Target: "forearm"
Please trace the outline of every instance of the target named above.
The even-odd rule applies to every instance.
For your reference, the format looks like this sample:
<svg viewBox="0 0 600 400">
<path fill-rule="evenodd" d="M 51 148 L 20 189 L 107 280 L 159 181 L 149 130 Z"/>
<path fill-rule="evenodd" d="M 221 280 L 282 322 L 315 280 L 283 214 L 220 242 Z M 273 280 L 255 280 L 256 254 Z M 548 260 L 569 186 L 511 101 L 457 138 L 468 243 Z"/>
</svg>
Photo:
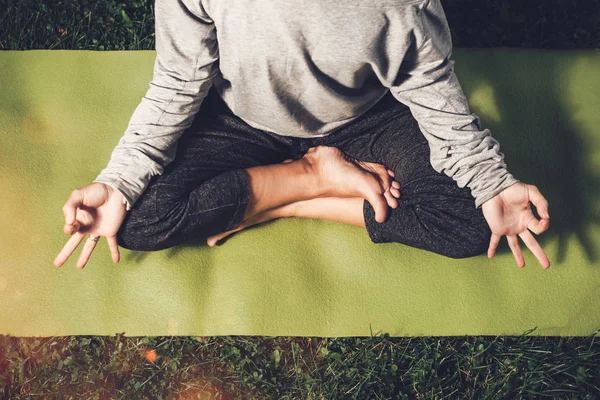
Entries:
<svg viewBox="0 0 600 400">
<path fill-rule="evenodd" d="M 483 203 L 518 181 L 508 171 L 498 141 L 494 139 L 488 129 L 481 129 L 479 117 L 471 112 L 466 98 L 454 72 L 454 61 L 450 59 L 452 51 L 451 35 L 440 0 L 429 0 L 421 12 L 420 22 L 415 28 L 417 38 L 406 54 L 395 81 L 390 90 L 397 99 L 408 106 L 419 125 L 430 146 L 431 164 L 436 171 L 452 177 L 460 187 L 469 187 L 475 200 L 475 206 L 480 207 Z"/>
<path fill-rule="evenodd" d="M 480 207 L 483 203 L 518 181 L 508 170 L 504 158 L 504 154 L 500 152 L 500 144 L 493 138 L 489 129 L 481 129 L 480 118 L 475 114 L 471 113 L 466 98 L 454 73 L 450 67 L 448 73 L 433 83 L 419 88 L 406 91 L 391 91 L 398 100 L 408 105 L 430 145 L 431 165 L 437 172 L 444 173 L 454 179 L 459 187 L 469 187 L 475 200 L 475 206 Z"/>
<path fill-rule="evenodd" d="M 191 124 L 210 88 L 214 78 L 218 73 L 218 48 L 214 24 L 197 4 L 193 3 L 194 9 L 188 8 L 182 1 L 157 0 L 155 6 L 156 59 L 150 87 L 131 117 L 128 127 L 111 154 L 110 161 L 94 181 L 107 184 L 121 192 L 131 207 L 143 193 L 153 176 L 162 174 L 165 167 L 175 159 L 178 139 Z"/>
</svg>

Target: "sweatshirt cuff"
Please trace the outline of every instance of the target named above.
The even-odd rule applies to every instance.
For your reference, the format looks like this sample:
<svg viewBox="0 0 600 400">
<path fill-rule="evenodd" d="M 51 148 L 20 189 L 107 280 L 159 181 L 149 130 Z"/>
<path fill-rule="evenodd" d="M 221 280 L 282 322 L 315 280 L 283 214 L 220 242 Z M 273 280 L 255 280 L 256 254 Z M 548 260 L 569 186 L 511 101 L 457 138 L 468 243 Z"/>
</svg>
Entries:
<svg viewBox="0 0 600 400">
<path fill-rule="evenodd" d="M 126 211 L 131 210 L 132 205 L 134 202 L 131 198 L 126 195 L 126 190 L 122 189 L 122 185 L 119 184 L 119 181 L 102 178 L 95 179 L 93 182 L 103 183 L 111 187 L 119 193 L 122 197 L 122 202 L 126 207 Z"/>
<path fill-rule="evenodd" d="M 476 208 L 480 208 L 486 201 L 491 199 L 507 188 L 520 181 L 505 169 L 504 168 L 500 171 L 489 171 L 489 174 L 480 175 L 477 180 L 468 185 L 471 189 L 471 193 L 475 198 L 475 204 Z"/>
</svg>

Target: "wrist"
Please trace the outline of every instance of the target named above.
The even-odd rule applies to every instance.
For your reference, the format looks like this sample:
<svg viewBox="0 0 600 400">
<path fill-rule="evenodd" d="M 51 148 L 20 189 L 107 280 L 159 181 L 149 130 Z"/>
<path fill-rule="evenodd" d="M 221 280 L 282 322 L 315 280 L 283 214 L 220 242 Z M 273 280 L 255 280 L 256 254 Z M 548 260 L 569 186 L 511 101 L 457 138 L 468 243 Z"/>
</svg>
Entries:
<svg viewBox="0 0 600 400">
<path fill-rule="evenodd" d="M 517 183 L 521 182 L 520 181 L 511 176 L 511 179 L 508 180 L 502 184 L 502 185 L 491 191 L 485 195 L 480 197 L 481 198 L 476 198 L 476 208 L 483 207 L 483 205 L 490 202 L 490 200 L 497 198 L 500 195 L 505 192 L 505 190 Z"/>
<path fill-rule="evenodd" d="M 106 187 L 109 192 L 109 197 L 116 196 L 117 196 L 123 207 L 125 211 L 128 211 L 132 208 L 126 198 L 120 190 L 111 185 L 104 182 L 99 182 L 97 183 L 102 183 Z"/>
</svg>

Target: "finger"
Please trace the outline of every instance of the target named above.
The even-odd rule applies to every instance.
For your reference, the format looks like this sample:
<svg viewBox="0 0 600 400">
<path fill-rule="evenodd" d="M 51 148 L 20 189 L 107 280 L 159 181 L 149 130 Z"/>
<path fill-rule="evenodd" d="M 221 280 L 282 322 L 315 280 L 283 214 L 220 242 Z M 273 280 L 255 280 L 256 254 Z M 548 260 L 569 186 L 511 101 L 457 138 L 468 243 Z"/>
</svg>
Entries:
<svg viewBox="0 0 600 400">
<path fill-rule="evenodd" d="M 501 238 L 499 235 L 492 233 L 488 250 L 488 258 L 493 258 L 495 254 Z"/>
<path fill-rule="evenodd" d="M 393 177 L 395 176 L 395 174 L 393 170 L 389 170 L 389 168 L 387 171 L 390 176 Z"/>
<path fill-rule="evenodd" d="M 527 226 L 528 229 L 532 231 L 537 235 L 539 235 L 548 229 L 549 225 L 549 219 L 544 219 L 538 220 L 534 215 L 530 221 Z"/>
<path fill-rule="evenodd" d="M 401 194 L 400 195 L 400 191 L 397 189 L 392 187 L 391 189 L 390 187 L 390 192 L 395 198 L 399 198 Z"/>
<path fill-rule="evenodd" d="M 389 206 L 394 209 L 398 207 L 398 202 L 396 198 L 389 192 L 391 191 L 387 191 L 383 193 Z"/>
<path fill-rule="evenodd" d="M 113 262 L 118 263 L 120 260 L 120 254 L 119 250 L 116 236 L 112 236 L 110 237 L 106 237 L 108 243 L 112 258 Z"/>
<path fill-rule="evenodd" d="M 393 181 L 392 183 L 392 187 L 397 188 L 395 189 L 400 189 L 400 183 L 396 181 Z"/>
<path fill-rule="evenodd" d="M 518 266 L 521 268 L 523 268 L 525 264 L 523 255 L 519 244 L 518 239 L 515 235 L 507 235 L 507 237 L 508 243 L 514 256 Z"/>
<path fill-rule="evenodd" d="M 527 230 L 519 234 L 519 235 L 523 241 L 538 260 L 544 269 L 548 269 L 550 265 L 549 259 L 539 244 L 530 232 Z"/>
<path fill-rule="evenodd" d="M 56 257 L 54 261 L 54 265 L 58 267 L 62 266 L 71 255 L 73 252 L 79 245 L 85 236 L 85 234 L 80 232 L 76 232 L 67 242 L 63 248 Z"/>
<path fill-rule="evenodd" d="M 91 255 L 91 254 L 96 246 L 97 242 L 94 241 L 89 239 L 89 236 L 87 240 L 86 240 L 82 251 L 76 265 L 78 269 L 79 268 L 84 268 L 89 259 Z"/>
<path fill-rule="evenodd" d="M 67 225 L 74 224 L 76 215 L 77 208 L 83 204 L 83 191 L 79 190 L 80 189 L 75 189 L 71 194 L 69 198 L 63 207 L 63 212 L 65 219 Z"/>
<path fill-rule="evenodd" d="M 63 229 L 65 233 L 71 235 L 78 231 L 81 227 L 81 224 L 78 222 L 80 221 L 74 220 L 76 221 L 72 224 L 65 224 Z"/>
<path fill-rule="evenodd" d="M 540 216 L 545 219 L 549 219 L 550 217 L 548 211 L 548 203 L 544 196 L 541 193 L 537 187 L 533 185 L 527 185 L 530 201 L 534 204 Z"/>
</svg>

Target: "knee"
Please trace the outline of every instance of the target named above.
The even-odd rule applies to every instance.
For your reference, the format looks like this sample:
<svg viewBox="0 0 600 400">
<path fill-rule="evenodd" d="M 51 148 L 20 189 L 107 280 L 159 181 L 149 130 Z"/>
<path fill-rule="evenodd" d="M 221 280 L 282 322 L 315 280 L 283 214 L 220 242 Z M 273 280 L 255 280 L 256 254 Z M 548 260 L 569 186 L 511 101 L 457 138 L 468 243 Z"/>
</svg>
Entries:
<svg viewBox="0 0 600 400">
<path fill-rule="evenodd" d="M 156 203 L 156 194 L 157 186 L 151 183 L 127 213 L 116 235 L 118 245 L 126 249 L 136 251 L 154 251 L 160 249 L 156 240 L 158 228 L 158 219 Z"/>
<path fill-rule="evenodd" d="M 138 251 L 152 251 L 159 250 L 156 246 L 156 244 L 152 237 L 144 234 L 142 230 L 130 223 L 124 222 L 117 234 L 117 242 L 119 246 L 129 250 Z"/>
<path fill-rule="evenodd" d="M 481 255 L 486 253 L 488 247 L 489 241 L 474 241 L 468 244 L 461 243 L 461 246 L 458 248 L 451 249 L 441 254 L 451 258 L 460 259 L 469 258 Z"/>
<path fill-rule="evenodd" d="M 365 201 L 364 205 L 365 221 L 370 238 L 375 243 L 385 243 L 390 242 L 399 243 L 429 251 L 451 258 L 468 258 L 487 253 L 491 234 L 490 229 L 481 211 L 472 209 L 470 204 L 452 212 L 439 212 L 444 208 L 436 208 L 429 206 L 415 205 L 393 210 L 389 220 L 383 224 L 374 222 L 374 211 L 369 203 Z"/>
<path fill-rule="evenodd" d="M 489 246 L 491 235 L 491 231 L 481 209 L 475 209 L 470 202 L 452 203 L 452 207 L 445 210 L 451 210 L 451 212 L 443 213 L 444 217 L 441 217 L 437 224 L 431 224 L 436 227 L 435 230 L 442 244 L 439 253 L 448 257 L 458 259 L 468 258 L 478 256 L 486 253 Z"/>
<path fill-rule="evenodd" d="M 116 236 L 118 245 L 126 249 L 136 251 L 156 251 L 164 249 L 168 247 L 160 240 L 160 236 L 156 234 L 156 224 L 153 224 L 134 210 L 129 211 Z"/>
<path fill-rule="evenodd" d="M 449 237 L 448 231 L 443 233 L 430 231 L 422 235 L 418 235 L 407 238 L 406 236 L 398 237 L 391 235 L 381 238 L 375 237 L 375 241 L 372 236 L 372 242 L 377 243 L 393 242 L 404 244 L 425 250 L 451 258 L 457 259 L 468 258 L 478 256 L 486 253 L 488 248 L 491 232 L 487 233 L 481 229 L 474 230 L 468 236 L 462 233 L 453 234 Z"/>
<path fill-rule="evenodd" d="M 479 221 L 473 223 L 461 231 L 461 235 L 456 237 L 456 240 L 452 244 L 447 246 L 442 254 L 450 258 L 461 259 L 478 256 L 487 253 L 491 236 L 491 232 L 485 220 L 483 224 Z"/>
</svg>

